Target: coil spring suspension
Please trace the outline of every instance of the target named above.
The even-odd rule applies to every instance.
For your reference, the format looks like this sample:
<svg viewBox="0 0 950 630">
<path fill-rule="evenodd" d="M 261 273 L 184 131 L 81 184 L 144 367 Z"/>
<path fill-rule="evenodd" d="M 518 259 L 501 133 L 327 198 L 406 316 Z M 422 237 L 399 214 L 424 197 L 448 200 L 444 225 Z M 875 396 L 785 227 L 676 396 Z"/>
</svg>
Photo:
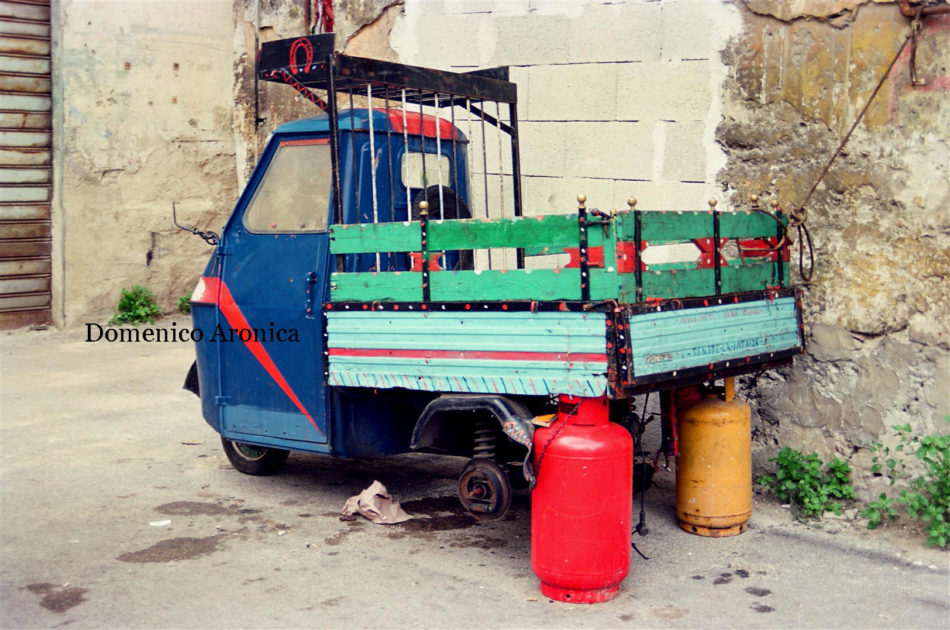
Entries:
<svg viewBox="0 0 950 630">
<path fill-rule="evenodd" d="M 494 460 L 496 453 L 496 439 L 495 424 L 493 420 L 489 418 L 478 418 L 476 421 L 474 439 L 473 458 L 478 458 Z"/>
</svg>

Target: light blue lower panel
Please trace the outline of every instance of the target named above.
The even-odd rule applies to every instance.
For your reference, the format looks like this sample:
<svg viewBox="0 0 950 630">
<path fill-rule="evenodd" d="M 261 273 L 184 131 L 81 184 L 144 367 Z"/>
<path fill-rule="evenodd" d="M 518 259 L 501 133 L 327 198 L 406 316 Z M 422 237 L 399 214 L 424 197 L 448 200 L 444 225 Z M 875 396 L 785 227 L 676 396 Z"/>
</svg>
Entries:
<svg viewBox="0 0 950 630">
<path fill-rule="evenodd" d="M 452 312 L 330 311 L 327 316 L 330 385 L 382 388 L 402 388 L 428 391 L 533 395 L 568 394 L 587 396 L 602 396 L 607 388 L 606 317 L 601 313 Z"/>
<path fill-rule="evenodd" d="M 630 320 L 630 342 L 635 377 L 668 372 L 728 361 L 743 359 L 749 356 L 778 352 L 802 346 L 795 298 L 787 298 L 651 313 L 636 314 Z"/>
</svg>

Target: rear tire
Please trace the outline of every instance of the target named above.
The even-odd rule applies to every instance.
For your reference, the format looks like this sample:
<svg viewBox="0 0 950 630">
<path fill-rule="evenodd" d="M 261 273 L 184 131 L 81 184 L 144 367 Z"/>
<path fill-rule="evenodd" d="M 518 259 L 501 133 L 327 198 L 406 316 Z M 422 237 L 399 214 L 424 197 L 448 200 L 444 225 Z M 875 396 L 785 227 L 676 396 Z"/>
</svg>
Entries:
<svg viewBox="0 0 950 630">
<path fill-rule="evenodd" d="M 222 437 L 222 445 L 225 453 L 234 468 L 243 473 L 256 476 L 266 476 L 277 472 L 287 459 L 290 451 L 266 447 L 256 446 L 235 441 Z"/>
</svg>

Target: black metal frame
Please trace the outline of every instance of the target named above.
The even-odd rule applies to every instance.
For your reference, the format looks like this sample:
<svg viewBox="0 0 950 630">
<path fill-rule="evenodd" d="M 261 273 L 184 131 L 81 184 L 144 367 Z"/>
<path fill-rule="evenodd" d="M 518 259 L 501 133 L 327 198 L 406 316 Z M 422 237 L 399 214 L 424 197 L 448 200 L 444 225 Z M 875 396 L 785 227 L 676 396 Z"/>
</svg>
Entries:
<svg viewBox="0 0 950 630">
<path fill-rule="evenodd" d="M 260 80 L 288 83 L 311 90 L 324 90 L 328 94 L 325 103 L 331 129 L 331 150 L 334 172 L 335 210 L 338 222 L 342 222 L 342 197 L 336 95 L 370 88 L 377 99 L 394 100 L 391 93 L 401 94 L 405 89 L 405 102 L 421 106 L 448 107 L 463 106 L 457 101 L 462 98 L 468 102 L 468 110 L 481 119 L 509 135 L 511 144 L 514 216 L 523 216 L 517 110 L 517 85 L 509 81 L 508 67 L 495 68 L 459 73 L 346 55 L 334 51 L 335 37 L 332 33 L 265 42 L 259 51 L 257 73 Z M 491 102 L 509 105 L 509 124 L 505 123 L 486 113 L 484 104 Z M 519 252 L 519 262 L 523 260 L 523 252 Z"/>
</svg>

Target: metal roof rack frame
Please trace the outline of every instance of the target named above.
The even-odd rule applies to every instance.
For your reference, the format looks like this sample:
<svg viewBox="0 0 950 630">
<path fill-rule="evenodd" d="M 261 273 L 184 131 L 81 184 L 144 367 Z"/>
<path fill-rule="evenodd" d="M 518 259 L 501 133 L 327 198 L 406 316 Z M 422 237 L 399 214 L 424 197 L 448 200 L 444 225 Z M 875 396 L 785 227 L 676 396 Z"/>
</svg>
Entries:
<svg viewBox="0 0 950 630">
<path fill-rule="evenodd" d="M 262 80 L 288 84 L 328 114 L 330 124 L 337 220 L 342 216 L 337 96 L 349 94 L 351 105 L 354 92 L 371 99 L 384 99 L 387 113 L 391 102 L 398 102 L 401 107 L 411 104 L 439 109 L 450 107 L 457 107 L 462 107 L 484 123 L 488 123 L 506 134 L 510 139 L 514 217 L 522 217 L 522 199 L 517 108 L 517 85 L 509 80 L 508 67 L 491 68 L 462 73 L 352 56 L 334 52 L 335 37 L 332 33 L 264 42 L 258 54 L 257 77 Z M 487 211 L 487 166 L 484 143 L 482 147 Z M 508 122 L 502 120 L 500 105 L 508 105 Z M 488 103 L 496 103 L 496 117 L 487 112 Z M 326 93 L 325 101 L 311 90 L 320 90 Z M 523 253 L 519 252 L 518 266 L 523 266 Z M 499 163 L 499 175 L 503 176 L 503 169 Z"/>
</svg>

